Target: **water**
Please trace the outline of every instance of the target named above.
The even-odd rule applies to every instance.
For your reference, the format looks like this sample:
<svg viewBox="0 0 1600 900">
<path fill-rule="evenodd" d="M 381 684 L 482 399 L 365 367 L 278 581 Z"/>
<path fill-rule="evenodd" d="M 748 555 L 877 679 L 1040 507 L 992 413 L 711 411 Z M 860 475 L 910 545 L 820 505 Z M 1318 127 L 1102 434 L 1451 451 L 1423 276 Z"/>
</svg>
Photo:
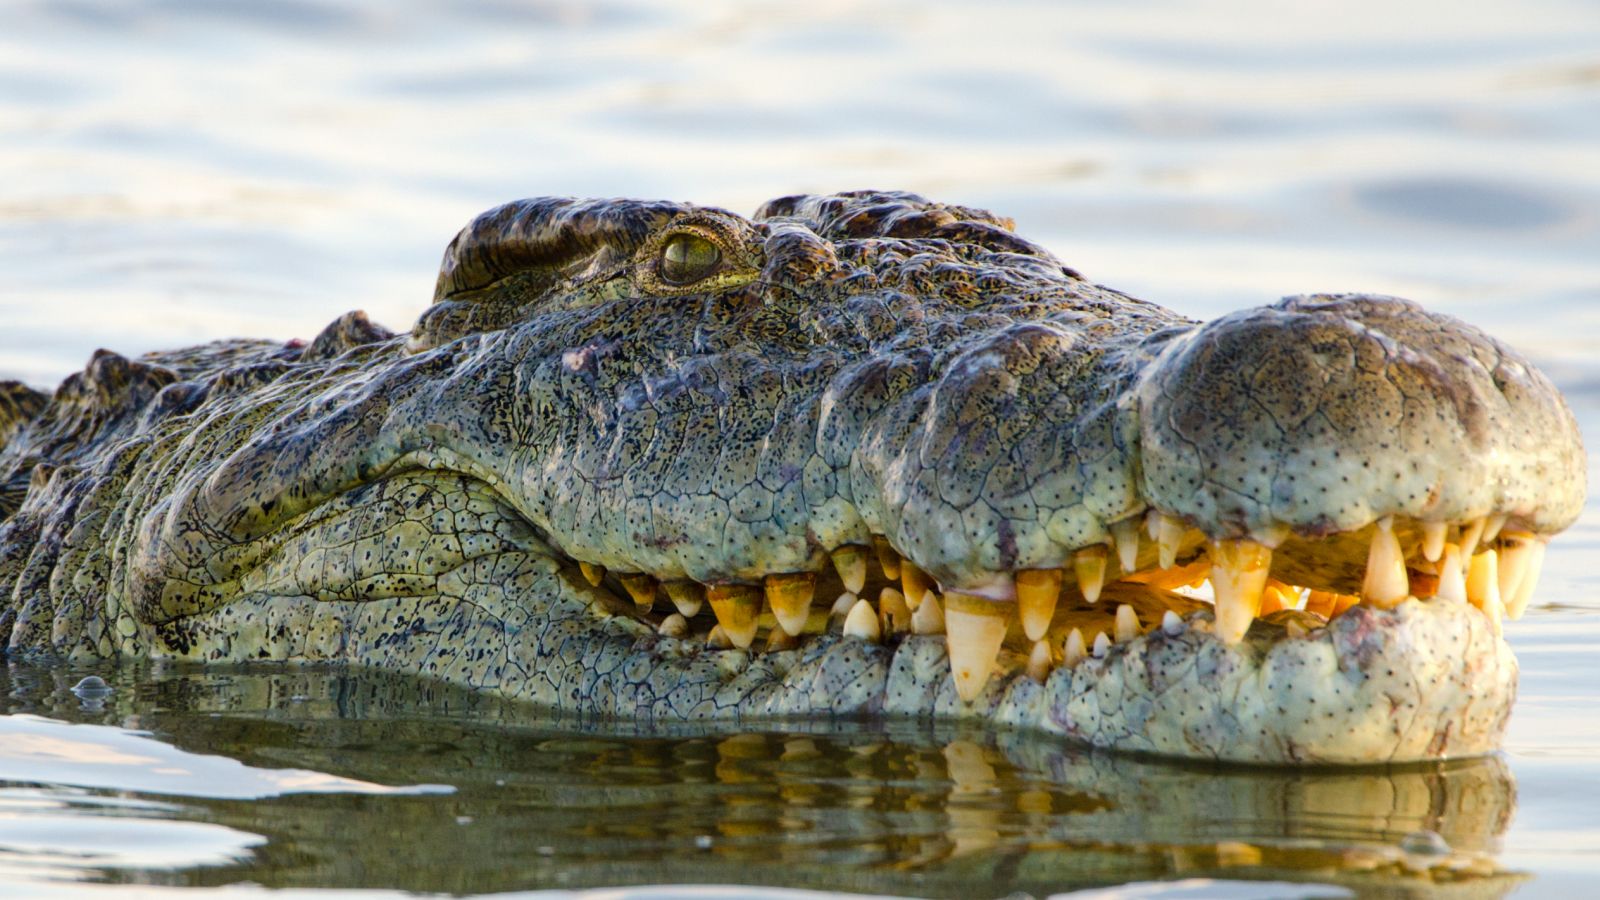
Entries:
<svg viewBox="0 0 1600 900">
<path fill-rule="evenodd" d="M 50 386 L 103 346 L 129 353 L 228 336 L 306 337 L 350 307 L 401 329 L 426 305 L 441 247 L 472 214 L 509 198 L 544 193 L 658 196 L 749 210 L 769 195 L 867 186 L 904 188 L 1001 211 L 1090 277 L 1202 317 L 1312 289 L 1400 293 L 1483 325 L 1531 354 L 1564 389 L 1591 437 L 1600 419 L 1600 8 L 1589 2 L 1443 3 L 1230 3 L 829 3 L 300 2 L 269 4 L 17 0 L 0 6 L 0 376 Z M 1329 896 L 1369 894 L 1584 896 L 1600 865 L 1600 697 L 1591 685 L 1600 621 L 1600 514 L 1592 501 L 1579 524 L 1552 545 L 1537 605 L 1508 634 L 1524 666 L 1521 694 L 1503 757 L 1464 765 L 1380 773 L 1244 773 L 1090 757 L 1012 737 L 902 730 L 809 734 L 582 735 L 487 701 L 407 682 L 314 672 L 97 669 L 110 694 L 70 690 L 88 671 L 10 667 L 0 677 L 0 897 L 254 895 L 263 889 L 481 892 L 700 882 L 965 898 L 1131 884 L 1115 896 Z"/>
</svg>

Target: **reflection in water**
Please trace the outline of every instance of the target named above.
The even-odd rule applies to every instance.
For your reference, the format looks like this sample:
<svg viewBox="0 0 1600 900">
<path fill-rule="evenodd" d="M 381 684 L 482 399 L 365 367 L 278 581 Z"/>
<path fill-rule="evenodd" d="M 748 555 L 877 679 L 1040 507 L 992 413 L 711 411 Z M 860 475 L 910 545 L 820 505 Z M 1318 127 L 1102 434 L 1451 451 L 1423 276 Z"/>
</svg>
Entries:
<svg viewBox="0 0 1600 900">
<path fill-rule="evenodd" d="M 114 688 L 101 709 L 87 709 L 70 689 L 84 673 L 15 666 L 0 676 L 10 716 L 0 719 L 0 739 L 42 721 L 15 713 L 146 729 L 184 759 L 221 756 L 258 770 L 290 765 L 360 782 L 352 792 L 253 797 L 204 782 L 233 775 L 196 766 L 187 786 L 154 787 L 168 795 L 138 811 L 266 840 L 158 871 L 139 871 L 129 859 L 89 857 L 77 865 L 79 877 L 158 884 L 380 887 L 457 892 L 593 885 L 734 882 L 929 896 L 998 896 L 1020 890 L 1042 895 L 1088 885 L 1199 876 L 1341 883 L 1358 891 L 1427 892 L 1443 885 L 1472 896 L 1502 896 L 1518 879 L 1494 871 L 1491 856 L 1515 809 L 1515 787 L 1499 758 L 1388 771 L 1262 771 L 1169 764 L 1081 752 L 1022 735 L 995 736 L 929 727 L 835 729 L 801 722 L 772 733 L 689 730 L 666 736 L 615 731 L 583 735 L 501 701 L 386 675 L 290 670 L 202 671 L 138 668 L 103 673 Z M 113 812 L 94 804 L 11 807 L 0 816 L 77 815 L 87 824 Z M 372 793 L 373 785 L 448 784 L 451 793 Z M 71 765 L 33 780 L 71 782 Z"/>
</svg>

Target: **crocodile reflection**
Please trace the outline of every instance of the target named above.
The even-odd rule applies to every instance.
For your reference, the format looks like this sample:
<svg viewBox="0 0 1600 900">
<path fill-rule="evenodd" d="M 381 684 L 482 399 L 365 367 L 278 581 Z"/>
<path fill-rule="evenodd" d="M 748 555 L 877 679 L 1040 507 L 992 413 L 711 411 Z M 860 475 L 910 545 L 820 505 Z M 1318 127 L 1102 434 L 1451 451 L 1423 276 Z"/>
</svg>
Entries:
<svg viewBox="0 0 1600 900">
<path fill-rule="evenodd" d="M 148 729 L 188 752 L 223 755 L 253 766 L 306 768 L 392 785 L 435 783 L 456 786 L 451 796 L 293 795 L 265 801 L 183 799 L 184 815 L 263 835 L 270 841 L 245 863 L 225 868 L 136 875 L 175 884 L 254 882 L 273 887 L 392 887 L 422 891 L 479 892 L 538 887 L 696 882 L 732 882 L 926 896 L 998 896 L 1017 890 L 1042 895 L 1082 886 L 1192 876 L 1336 882 L 1364 894 L 1502 896 L 1520 879 L 1495 870 L 1492 855 L 1516 808 L 1513 776 L 1499 757 L 1387 770 L 1267 770 L 1181 765 L 1062 748 L 1014 734 L 926 728 L 833 731 L 811 721 L 766 734 L 686 727 L 677 734 L 584 733 L 482 694 L 415 680 L 316 671 L 121 671 L 106 675 L 115 689 L 96 711 L 69 690 L 82 673 L 14 666 L 0 676 L 9 711 Z M 1434 855 L 1406 852 L 1421 831 L 1435 832 L 1450 849 Z"/>
</svg>

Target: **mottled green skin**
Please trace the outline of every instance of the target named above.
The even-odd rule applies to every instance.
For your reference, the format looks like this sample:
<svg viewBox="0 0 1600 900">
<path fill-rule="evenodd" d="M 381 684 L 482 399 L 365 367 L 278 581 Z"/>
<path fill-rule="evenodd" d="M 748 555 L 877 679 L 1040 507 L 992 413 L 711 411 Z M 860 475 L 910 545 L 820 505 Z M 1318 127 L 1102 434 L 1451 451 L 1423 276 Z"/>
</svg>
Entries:
<svg viewBox="0 0 1600 900">
<path fill-rule="evenodd" d="M 1583 453 L 1570 415 L 1549 383 L 1515 354 L 1471 327 L 1386 297 L 1303 297 L 1201 326 L 1087 281 L 989 214 L 898 193 L 773 200 L 751 220 L 713 209 L 630 201 L 521 201 L 480 216 L 447 250 L 435 303 L 408 336 L 392 337 L 353 313 L 308 345 L 237 341 L 129 360 L 102 351 L 46 405 L 28 395 L 0 411 L 0 485 L 28 485 L 19 509 L 0 528 L 0 632 L 11 652 L 228 659 L 338 660 L 439 676 L 577 713 L 660 720 L 831 714 L 994 715 L 1108 744 L 1200 756 L 1339 758 L 1296 737 L 1240 746 L 1235 724 L 1208 738 L 1173 720 L 1173 738 L 1139 721 L 1065 721 L 1039 692 L 1003 678 L 971 709 L 954 700 L 940 641 L 908 638 L 895 647 L 821 637 L 794 651 L 755 656 L 657 636 L 626 602 L 578 577 L 574 559 L 667 579 L 756 582 L 766 573 L 825 570 L 827 549 L 882 534 L 948 588 L 1007 599 L 1010 570 L 1061 566 L 1073 549 L 1106 540 L 1108 524 L 1155 506 L 1218 538 L 1291 528 L 1300 537 L 1358 530 L 1385 513 L 1458 520 L 1499 510 L 1527 529 L 1551 533 L 1571 522 L 1583 500 Z M 1407 682 L 1424 707 L 1438 680 L 1491 685 L 1473 740 L 1439 749 L 1434 727 L 1370 755 L 1479 753 L 1503 727 L 1516 672 L 1495 650 L 1489 675 L 1463 668 Z M 1266 664 L 1263 647 L 1157 634 L 1135 642 L 1153 686 L 1187 678 L 1210 644 L 1240 671 Z M 655 267 L 663 238 L 689 229 L 721 245 L 724 267 L 700 282 L 671 285 Z M 1278 557 L 1295 582 L 1351 590 L 1360 555 L 1334 541 Z M 1098 689 L 1083 668 L 1053 677 L 1044 694 Z M 1474 639 L 1482 627 L 1463 616 L 1450 641 Z"/>
</svg>

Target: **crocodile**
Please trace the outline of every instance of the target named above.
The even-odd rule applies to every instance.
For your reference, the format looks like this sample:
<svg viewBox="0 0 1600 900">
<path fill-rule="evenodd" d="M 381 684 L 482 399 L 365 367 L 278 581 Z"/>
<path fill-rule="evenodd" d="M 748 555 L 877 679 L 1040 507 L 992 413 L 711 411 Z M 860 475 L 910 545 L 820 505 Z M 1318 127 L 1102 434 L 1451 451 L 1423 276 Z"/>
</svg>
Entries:
<svg viewBox="0 0 1600 900">
<path fill-rule="evenodd" d="M 50 396 L 13 382 L 0 390 L 0 637 L 12 657 L 333 663 L 411 673 L 527 701 L 584 727 L 618 719 L 657 729 L 707 721 L 758 729 L 821 719 L 950 720 L 1119 751 L 1249 763 L 1378 763 L 1482 755 L 1499 746 L 1515 695 L 1518 668 L 1501 629 L 1529 606 L 1550 537 L 1574 521 L 1585 499 L 1586 459 L 1576 424 L 1558 391 L 1526 358 L 1473 326 L 1398 298 L 1358 294 L 1304 294 L 1202 323 L 1090 281 L 990 212 L 898 192 L 862 191 L 769 200 L 749 219 L 715 207 L 660 201 L 542 198 L 511 202 L 476 217 L 447 246 L 432 302 L 404 335 L 347 312 L 310 341 L 233 340 L 130 358 L 102 350 Z"/>
</svg>

